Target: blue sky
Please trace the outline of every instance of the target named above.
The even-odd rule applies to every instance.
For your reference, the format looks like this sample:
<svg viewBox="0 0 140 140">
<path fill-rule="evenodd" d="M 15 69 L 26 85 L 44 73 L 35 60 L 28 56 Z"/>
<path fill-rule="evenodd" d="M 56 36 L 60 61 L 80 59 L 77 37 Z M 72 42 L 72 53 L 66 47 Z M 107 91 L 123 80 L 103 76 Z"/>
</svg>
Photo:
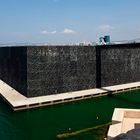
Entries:
<svg viewBox="0 0 140 140">
<path fill-rule="evenodd" d="M 138 38 L 140 38 L 140 16 L 139 18 L 140 12 L 140 0 L 0 0 L 0 43 L 61 43 L 68 43 L 88 41 L 98 41 L 99 37 L 107 34 L 111 35 L 111 40 L 128 40 Z"/>
</svg>

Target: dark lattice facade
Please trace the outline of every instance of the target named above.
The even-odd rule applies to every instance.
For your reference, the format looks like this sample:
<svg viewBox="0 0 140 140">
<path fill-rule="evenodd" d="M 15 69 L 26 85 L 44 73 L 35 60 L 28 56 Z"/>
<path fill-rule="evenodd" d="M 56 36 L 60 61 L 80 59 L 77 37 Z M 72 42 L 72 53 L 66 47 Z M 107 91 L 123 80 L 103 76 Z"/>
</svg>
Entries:
<svg viewBox="0 0 140 140">
<path fill-rule="evenodd" d="M 0 47 L 0 79 L 1 79 L 17 90 L 22 94 L 28 97 L 31 97 L 47 95 L 56 94 L 81 90 L 89 89 L 99 87 L 108 86 L 133 82 L 140 81 L 140 43 L 134 44 L 122 44 L 114 45 L 92 46 L 35 46 L 13 47 Z"/>
</svg>

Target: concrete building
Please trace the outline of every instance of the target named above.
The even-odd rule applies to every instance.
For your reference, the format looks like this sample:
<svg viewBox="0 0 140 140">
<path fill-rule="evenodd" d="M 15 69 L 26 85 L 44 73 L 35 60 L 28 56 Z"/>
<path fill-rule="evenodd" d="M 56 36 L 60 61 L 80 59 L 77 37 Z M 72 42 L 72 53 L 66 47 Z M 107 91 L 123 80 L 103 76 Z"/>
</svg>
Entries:
<svg viewBox="0 0 140 140">
<path fill-rule="evenodd" d="M 140 43 L 133 43 L 131 44 L 103 45 L 99 46 L 22 46 L 0 47 L 0 79 L 27 97 L 33 97 L 46 95 L 50 95 L 68 92 L 90 89 L 116 85 L 123 84 L 140 81 Z"/>
</svg>

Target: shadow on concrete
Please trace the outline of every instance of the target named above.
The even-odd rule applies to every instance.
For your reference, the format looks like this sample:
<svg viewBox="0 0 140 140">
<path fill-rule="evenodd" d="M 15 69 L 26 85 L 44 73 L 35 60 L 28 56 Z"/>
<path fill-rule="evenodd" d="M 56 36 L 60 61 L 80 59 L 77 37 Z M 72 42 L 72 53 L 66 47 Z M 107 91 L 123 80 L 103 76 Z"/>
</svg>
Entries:
<svg viewBox="0 0 140 140">
<path fill-rule="evenodd" d="M 134 125 L 135 129 L 136 129 L 140 128 L 140 123 L 135 123 Z"/>
<path fill-rule="evenodd" d="M 135 128 L 137 129 L 133 129 L 127 132 L 128 133 L 123 133 L 119 135 L 114 138 L 109 139 L 112 140 L 140 140 L 140 128 Z"/>
<path fill-rule="evenodd" d="M 105 91 L 109 93 L 107 95 L 111 97 L 114 95 L 112 93 L 114 92 L 112 90 L 102 87 L 100 89 Z"/>
</svg>

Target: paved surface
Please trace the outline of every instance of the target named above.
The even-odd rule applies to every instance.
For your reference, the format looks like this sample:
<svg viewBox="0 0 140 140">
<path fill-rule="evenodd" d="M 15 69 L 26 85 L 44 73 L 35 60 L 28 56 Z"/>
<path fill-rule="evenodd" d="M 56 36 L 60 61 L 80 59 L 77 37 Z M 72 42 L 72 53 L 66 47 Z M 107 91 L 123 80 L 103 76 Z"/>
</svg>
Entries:
<svg viewBox="0 0 140 140">
<path fill-rule="evenodd" d="M 112 124 L 109 128 L 108 135 L 107 133 L 108 139 L 109 140 L 116 140 L 113 138 L 117 137 L 121 138 L 122 134 L 124 134 L 134 129 L 139 129 L 140 127 L 140 110 L 138 109 L 124 109 L 116 108 L 114 111 L 112 119 Z"/>
<path fill-rule="evenodd" d="M 0 81 L 0 93 L 5 100 L 14 107 L 16 107 L 17 103 L 16 105 L 17 100 L 19 103 L 20 101 L 22 105 L 22 101 L 28 99 L 26 97 L 21 94 L 11 87 L 5 83 L 1 80 Z"/>
<path fill-rule="evenodd" d="M 48 101 L 49 102 L 51 102 L 48 104 L 60 103 L 64 101 L 64 100 L 68 100 L 70 101 L 75 100 L 80 97 L 80 99 L 83 99 L 87 97 L 88 96 L 93 97 L 105 95 L 113 92 L 122 91 L 126 89 L 131 88 L 129 89 L 136 87 L 140 88 L 140 82 L 126 84 L 113 86 L 108 87 L 104 87 L 100 89 L 94 88 L 96 89 L 83 90 L 81 91 L 71 92 L 59 94 L 50 95 L 37 97 L 28 98 L 22 95 L 14 89 L 5 83 L 1 80 L 0 81 L 0 92 L 2 97 L 14 108 L 22 106 L 26 106 L 28 107 L 26 108 L 31 108 L 34 106 L 30 107 L 29 106 L 31 105 L 38 104 L 40 105 L 35 105 L 35 107 L 40 106 L 41 106 L 41 104 L 46 102 L 46 106 Z"/>
<path fill-rule="evenodd" d="M 136 128 L 138 129 L 134 129 L 129 131 L 125 134 L 124 133 L 119 135 L 119 136 L 116 137 L 110 140 L 140 140 L 140 128 Z"/>
<path fill-rule="evenodd" d="M 122 126 L 122 131 L 121 129 L 122 133 L 124 133 L 128 132 L 128 131 L 136 128 L 140 128 L 140 118 L 124 118 Z"/>
</svg>

